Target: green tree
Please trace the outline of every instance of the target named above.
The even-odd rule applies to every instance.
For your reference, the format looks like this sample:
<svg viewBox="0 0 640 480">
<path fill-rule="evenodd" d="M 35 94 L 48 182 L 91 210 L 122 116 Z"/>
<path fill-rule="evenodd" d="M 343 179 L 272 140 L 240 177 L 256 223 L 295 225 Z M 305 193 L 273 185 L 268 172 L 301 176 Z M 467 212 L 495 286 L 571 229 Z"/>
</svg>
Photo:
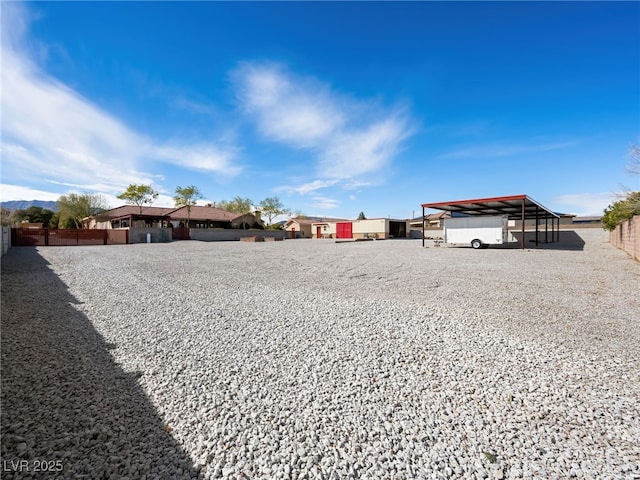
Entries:
<svg viewBox="0 0 640 480">
<path fill-rule="evenodd" d="M 14 220 L 20 222 L 25 221 L 31 223 L 42 223 L 44 228 L 48 228 L 50 221 L 54 214 L 53 211 L 36 206 L 32 206 L 24 210 L 19 210 L 14 213 Z"/>
<path fill-rule="evenodd" d="M 57 203 L 59 215 L 59 228 L 82 228 L 82 219 L 88 217 L 104 212 L 108 207 L 108 203 L 104 197 L 98 194 L 83 193 L 79 194 L 72 193 L 59 196 Z"/>
<path fill-rule="evenodd" d="M 243 198 L 239 196 L 235 196 L 233 200 L 229 201 L 223 201 L 219 202 L 216 206 L 221 209 L 226 211 L 241 214 L 251 213 L 253 202 L 250 198 Z"/>
<path fill-rule="evenodd" d="M 175 193 L 174 200 L 176 207 L 187 207 L 187 227 L 189 227 L 190 219 L 191 207 L 196 205 L 197 201 L 203 197 L 200 191 L 197 187 L 191 185 L 184 188 L 180 186 L 176 187 Z"/>
<path fill-rule="evenodd" d="M 273 197 L 268 197 L 263 200 L 259 203 L 261 210 L 268 220 L 269 227 L 272 227 L 273 220 L 280 215 L 285 215 L 290 213 L 289 209 L 285 208 L 279 197 L 275 196 Z"/>
<path fill-rule="evenodd" d="M 66 227 L 60 227 L 60 212 L 56 211 L 52 217 L 49 222 L 49 228 L 53 229 L 64 228 Z"/>
<path fill-rule="evenodd" d="M 145 204 L 151 205 L 157 198 L 159 194 L 150 186 L 144 185 L 130 184 L 124 192 L 116 197 L 122 199 L 139 207 L 140 214 L 142 214 L 142 209 Z"/>
<path fill-rule="evenodd" d="M 358 216 L 357 219 L 358 220 L 365 220 L 366 218 L 365 213 L 361 211 Z"/>
<path fill-rule="evenodd" d="M 610 231 L 615 229 L 620 224 L 636 215 L 640 215 L 640 191 L 635 191 L 627 194 L 625 198 L 610 205 L 605 209 L 602 219 L 603 228 Z"/>
</svg>

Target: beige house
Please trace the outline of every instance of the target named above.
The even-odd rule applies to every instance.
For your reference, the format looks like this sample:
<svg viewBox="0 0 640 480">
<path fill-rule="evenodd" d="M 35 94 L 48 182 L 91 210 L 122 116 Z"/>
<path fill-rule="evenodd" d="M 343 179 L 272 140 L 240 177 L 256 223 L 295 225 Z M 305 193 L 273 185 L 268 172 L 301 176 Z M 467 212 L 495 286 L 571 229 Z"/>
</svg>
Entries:
<svg viewBox="0 0 640 480">
<path fill-rule="evenodd" d="M 328 222 L 316 221 L 312 223 L 311 228 L 312 238 L 316 239 L 329 238 L 336 238 L 336 222 Z"/>
<path fill-rule="evenodd" d="M 439 212 L 425 215 L 424 220 L 424 227 L 427 228 L 434 227 L 441 228 L 443 220 L 450 217 L 451 213 L 447 211 L 442 211 L 444 212 Z M 411 229 L 423 229 L 423 220 L 420 216 L 410 221 L 410 225 Z"/>
<path fill-rule="evenodd" d="M 360 239 L 378 239 L 401 238 L 407 238 L 409 230 L 409 220 L 403 220 L 384 218 L 377 218 L 373 219 L 315 222 L 311 224 L 312 233 L 312 238 Z"/>
<path fill-rule="evenodd" d="M 303 218 L 292 218 L 285 223 L 284 228 L 289 233 L 288 238 L 312 238 L 312 225 L 315 221 L 315 220 Z"/>
<path fill-rule="evenodd" d="M 323 226 L 332 223 L 346 221 L 350 220 L 340 218 L 318 217 L 307 217 L 305 218 L 292 218 L 285 223 L 284 228 L 289 233 L 287 238 L 322 238 L 322 228 L 320 231 L 320 237 L 317 237 L 318 233 L 317 225 Z"/>
</svg>

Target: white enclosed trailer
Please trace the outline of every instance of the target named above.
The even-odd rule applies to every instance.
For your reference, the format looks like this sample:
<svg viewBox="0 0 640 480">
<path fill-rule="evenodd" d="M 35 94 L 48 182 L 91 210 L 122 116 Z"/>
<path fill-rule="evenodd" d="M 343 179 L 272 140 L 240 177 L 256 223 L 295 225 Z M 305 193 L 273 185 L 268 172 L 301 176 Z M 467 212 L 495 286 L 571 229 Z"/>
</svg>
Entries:
<svg viewBox="0 0 640 480">
<path fill-rule="evenodd" d="M 508 216 L 505 215 L 501 216 L 479 216 L 453 217 L 445 219 L 443 225 L 443 238 L 445 243 L 450 244 L 469 244 L 475 249 L 494 244 L 502 244 L 508 242 Z"/>
</svg>

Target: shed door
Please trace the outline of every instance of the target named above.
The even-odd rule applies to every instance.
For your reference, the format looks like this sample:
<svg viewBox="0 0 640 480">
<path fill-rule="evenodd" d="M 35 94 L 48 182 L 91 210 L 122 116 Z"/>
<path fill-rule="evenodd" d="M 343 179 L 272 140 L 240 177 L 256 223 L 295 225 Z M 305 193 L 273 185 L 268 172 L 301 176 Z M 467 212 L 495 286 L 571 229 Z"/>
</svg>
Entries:
<svg viewBox="0 0 640 480">
<path fill-rule="evenodd" d="M 341 222 L 336 224 L 336 237 L 339 238 L 351 238 L 353 237 L 352 230 L 352 223 L 350 222 Z"/>
</svg>

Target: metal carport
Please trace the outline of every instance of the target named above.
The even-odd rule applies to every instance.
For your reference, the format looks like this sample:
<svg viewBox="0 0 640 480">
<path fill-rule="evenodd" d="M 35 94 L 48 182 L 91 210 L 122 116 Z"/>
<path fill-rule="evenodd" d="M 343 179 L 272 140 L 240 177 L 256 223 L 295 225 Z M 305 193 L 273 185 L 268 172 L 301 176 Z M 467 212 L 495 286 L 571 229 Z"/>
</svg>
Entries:
<svg viewBox="0 0 640 480">
<path fill-rule="evenodd" d="M 549 242 L 548 237 L 548 222 L 551 218 L 551 242 L 559 241 L 560 216 L 556 214 L 536 201 L 526 194 L 509 196 L 442 202 L 422 204 L 423 231 L 422 236 L 423 248 L 425 244 L 424 236 L 425 230 L 424 218 L 425 214 L 425 209 L 429 208 L 458 213 L 471 216 L 504 215 L 508 215 L 510 220 L 521 220 L 521 248 L 525 249 L 525 219 L 535 219 L 535 244 L 538 245 L 538 229 L 540 220 L 545 219 L 545 242 Z"/>
</svg>

